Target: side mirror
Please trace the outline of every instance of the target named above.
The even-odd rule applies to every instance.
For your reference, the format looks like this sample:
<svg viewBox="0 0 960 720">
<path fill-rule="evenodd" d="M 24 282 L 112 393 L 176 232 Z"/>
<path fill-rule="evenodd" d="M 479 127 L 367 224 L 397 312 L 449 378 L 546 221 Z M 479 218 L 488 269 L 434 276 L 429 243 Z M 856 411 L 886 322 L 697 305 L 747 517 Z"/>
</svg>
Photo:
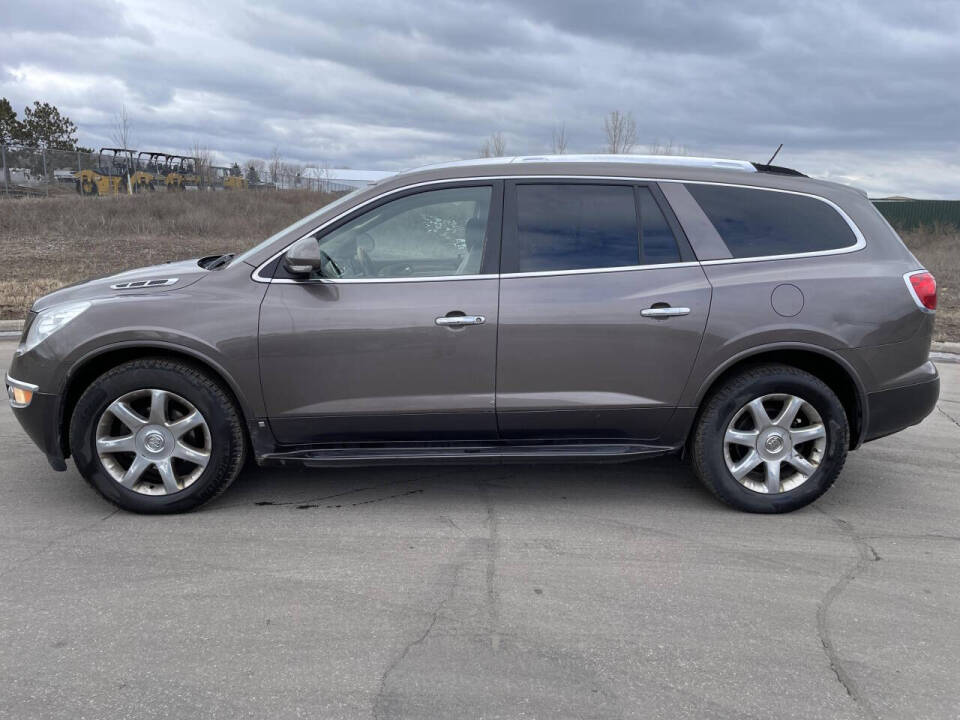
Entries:
<svg viewBox="0 0 960 720">
<path fill-rule="evenodd" d="M 332 260 L 329 255 L 320 249 L 315 237 L 306 237 L 297 242 L 288 249 L 284 256 L 283 262 L 286 270 L 294 275 L 307 276 L 317 273 L 324 277 L 337 277 L 341 274 L 336 271 L 336 265 Z"/>
</svg>

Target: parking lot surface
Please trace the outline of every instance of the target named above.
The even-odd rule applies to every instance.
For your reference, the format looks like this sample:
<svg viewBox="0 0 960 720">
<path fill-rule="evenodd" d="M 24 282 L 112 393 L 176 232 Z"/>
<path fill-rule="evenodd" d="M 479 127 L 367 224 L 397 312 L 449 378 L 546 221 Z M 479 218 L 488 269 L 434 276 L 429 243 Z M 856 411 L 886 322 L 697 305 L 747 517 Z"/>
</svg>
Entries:
<svg viewBox="0 0 960 720">
<path fill-rule="evenodd" d="M 954 718 L 960 706 L 960 365 L 940 364 L 943 381 L 940 408 L 921 425 L 853 452 L 837 485 L 815 505 L 787 516 L 750 516 L 726 509 L 701 488 L 686 465 L 672 459 L 622 465 L 383 468 L 298 471 L 248 469 L 220 499 L 189 516 L 141 517 L 115 510 L 92 492 L 73 469 L 56 474 L 22 432 L 5 403 L 0 412 L 0 718 L 794 718 Z M 15 344 L 0 342 L 0 362 L 5 365 Z"/>
</svg>

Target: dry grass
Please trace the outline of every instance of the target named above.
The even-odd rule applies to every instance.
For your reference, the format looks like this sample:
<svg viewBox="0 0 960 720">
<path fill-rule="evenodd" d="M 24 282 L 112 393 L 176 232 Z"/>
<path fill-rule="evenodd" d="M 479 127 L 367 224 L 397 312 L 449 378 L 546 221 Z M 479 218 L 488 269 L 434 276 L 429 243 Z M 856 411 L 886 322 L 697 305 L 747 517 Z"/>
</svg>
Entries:
<svg viewBox="0 0 960 720">
<path fill-rule="evenodd" d="M 946 228 L 922 228 L 918 230 L 900 233 L 903 240 L 924 267 L 931 271 L 937 280 L 938 290 L 938 305 L 935 329 L 935 339 L 941 341 L 960 341 L 960 229 L 953 227 Z"/>
<path fill-rule="evenodd" d="M 332 197 L 306 191 L 158 194 L 145 196 L 87 199 L 76 196 L 0 201 L 0 318 L 21 318 L 36 297 L 66 284 L 138 266 L 148 265 L 170 260 L 245 249 L 328 202 Z M 926 228 L 901 234 L 904 240 L 917 257 L 938 278 L 939 304 L 935 339 L 960 341 L 960 229 L 951 228 Z"/>
<path fill-rule="evenodd" d="M 333 196 L 307 191 L 276 192 L 160 193 L 143 196 L 125 196 L 110 198 L 82 198 L 75 196 L 0 201 L 0 319 L 22 318 L 35 298 L 65 285 L 126 269 L 173 260 L 245 249 L 329 202 Z"/>
</svg>

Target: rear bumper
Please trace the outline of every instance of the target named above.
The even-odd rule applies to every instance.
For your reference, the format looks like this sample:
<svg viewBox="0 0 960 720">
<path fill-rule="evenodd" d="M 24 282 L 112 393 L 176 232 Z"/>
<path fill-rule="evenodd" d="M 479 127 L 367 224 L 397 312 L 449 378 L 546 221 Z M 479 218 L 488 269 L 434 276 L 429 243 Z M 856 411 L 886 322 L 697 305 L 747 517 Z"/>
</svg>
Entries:
<svg viewBox="0 0 960 720">
<path fill-rule="evenodd" d="M 934 369 L 934 376 L 930 379 L 918 383 L 868 394 L 868 424 L 865 435 L 865 441 L 878 439 L 919 423 L 934 410 L 939 396 L 940 386 L 939 376 Z"/>
</svg>

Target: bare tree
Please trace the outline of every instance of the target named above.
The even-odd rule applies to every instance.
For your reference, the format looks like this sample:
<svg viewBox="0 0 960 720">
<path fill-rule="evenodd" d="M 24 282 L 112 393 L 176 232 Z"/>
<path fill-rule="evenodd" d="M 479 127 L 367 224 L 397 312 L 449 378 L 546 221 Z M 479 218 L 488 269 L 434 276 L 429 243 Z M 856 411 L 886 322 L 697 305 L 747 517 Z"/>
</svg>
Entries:
<svg viewBox="0 0 960 720">
<path fill-rule="evenodd" d="M 629 153 L 637 143 L 637 131 L 635 121 L 631 112 L 624 113 L 618 110 L 613 110 L 604 119 L 604 127 L 607 143 L 607 152 L 613 154 L 622 154 Z"/>
<path fill-rule="evenodd" d="M 331 185 L 330 180 L 331 170 L 329 161 L 324 160 L 321 165 L 319 175 L 320 180 L 318 190 L 324 193 L 329 193 Z"/>
<path fill-rule="evenodd" d="M 268 162 L 268 168 L 270 179 L 271 181 L 279 186 L 283 165 L 282 158 L 280 154 L 279 147 L 275 145 L 272 149 L 270 159 Z"/>
<path fill-rule="evenodd" d="M 506 143 L 502 132 L 498 131 L 491 136 L 491 140 L 493 156 L 498 157 L 502 157 L 506 155 Z"/>
<path fill-rule="evenodd" d="M 677 144 L 671 139 L 663 143 L 656 141 L 647 146 L 648 153 L 652 155 L 661 155 L 684 156 L 689 155 L 688 148 L 682 144 Z"/>
<path fill-rule="evenodd" d="M 133 137 L 133 123 L 123 103 L 120 110 L 114 115 L 114 122 L 110 134 L 111 140 L 116 147 L 128 149 L 134 144 Z"/>
<path fill-rule="evenodd" d="M 493 157 L 503 157 L 506 153 L 506 143 L 502 132 L 498 131 L 493 133 L 485 141 L 480 152 L 482 157 L 486 158 Z"/>
<path fill-rule="evenodd" d="M 302 187 L 303 181 L 303 172 L 304 168 L 302 165 L 295 163 L 282 163 L 282 173 L 287 179 L 286 186 L 298 189 Z"/>
<path fill-rule="evenodd" d="M 552 154 L 565 154 L 567 147 L 567 141 L 565 131 L 565 123 L 561 123 L 558 125 L 554 126 L 552 133 Z"/>
<path fill-rule="evenodd" d="M 212 186 L 212 181 L 211 170 L 213 158 L 211 151 L 207 148 L 201 145 L 199 141 L 194 141 L 192 148 L 192 155 L 195 165 L 195 172 L 199 179 L 201 187 Z"/>
</svg>

